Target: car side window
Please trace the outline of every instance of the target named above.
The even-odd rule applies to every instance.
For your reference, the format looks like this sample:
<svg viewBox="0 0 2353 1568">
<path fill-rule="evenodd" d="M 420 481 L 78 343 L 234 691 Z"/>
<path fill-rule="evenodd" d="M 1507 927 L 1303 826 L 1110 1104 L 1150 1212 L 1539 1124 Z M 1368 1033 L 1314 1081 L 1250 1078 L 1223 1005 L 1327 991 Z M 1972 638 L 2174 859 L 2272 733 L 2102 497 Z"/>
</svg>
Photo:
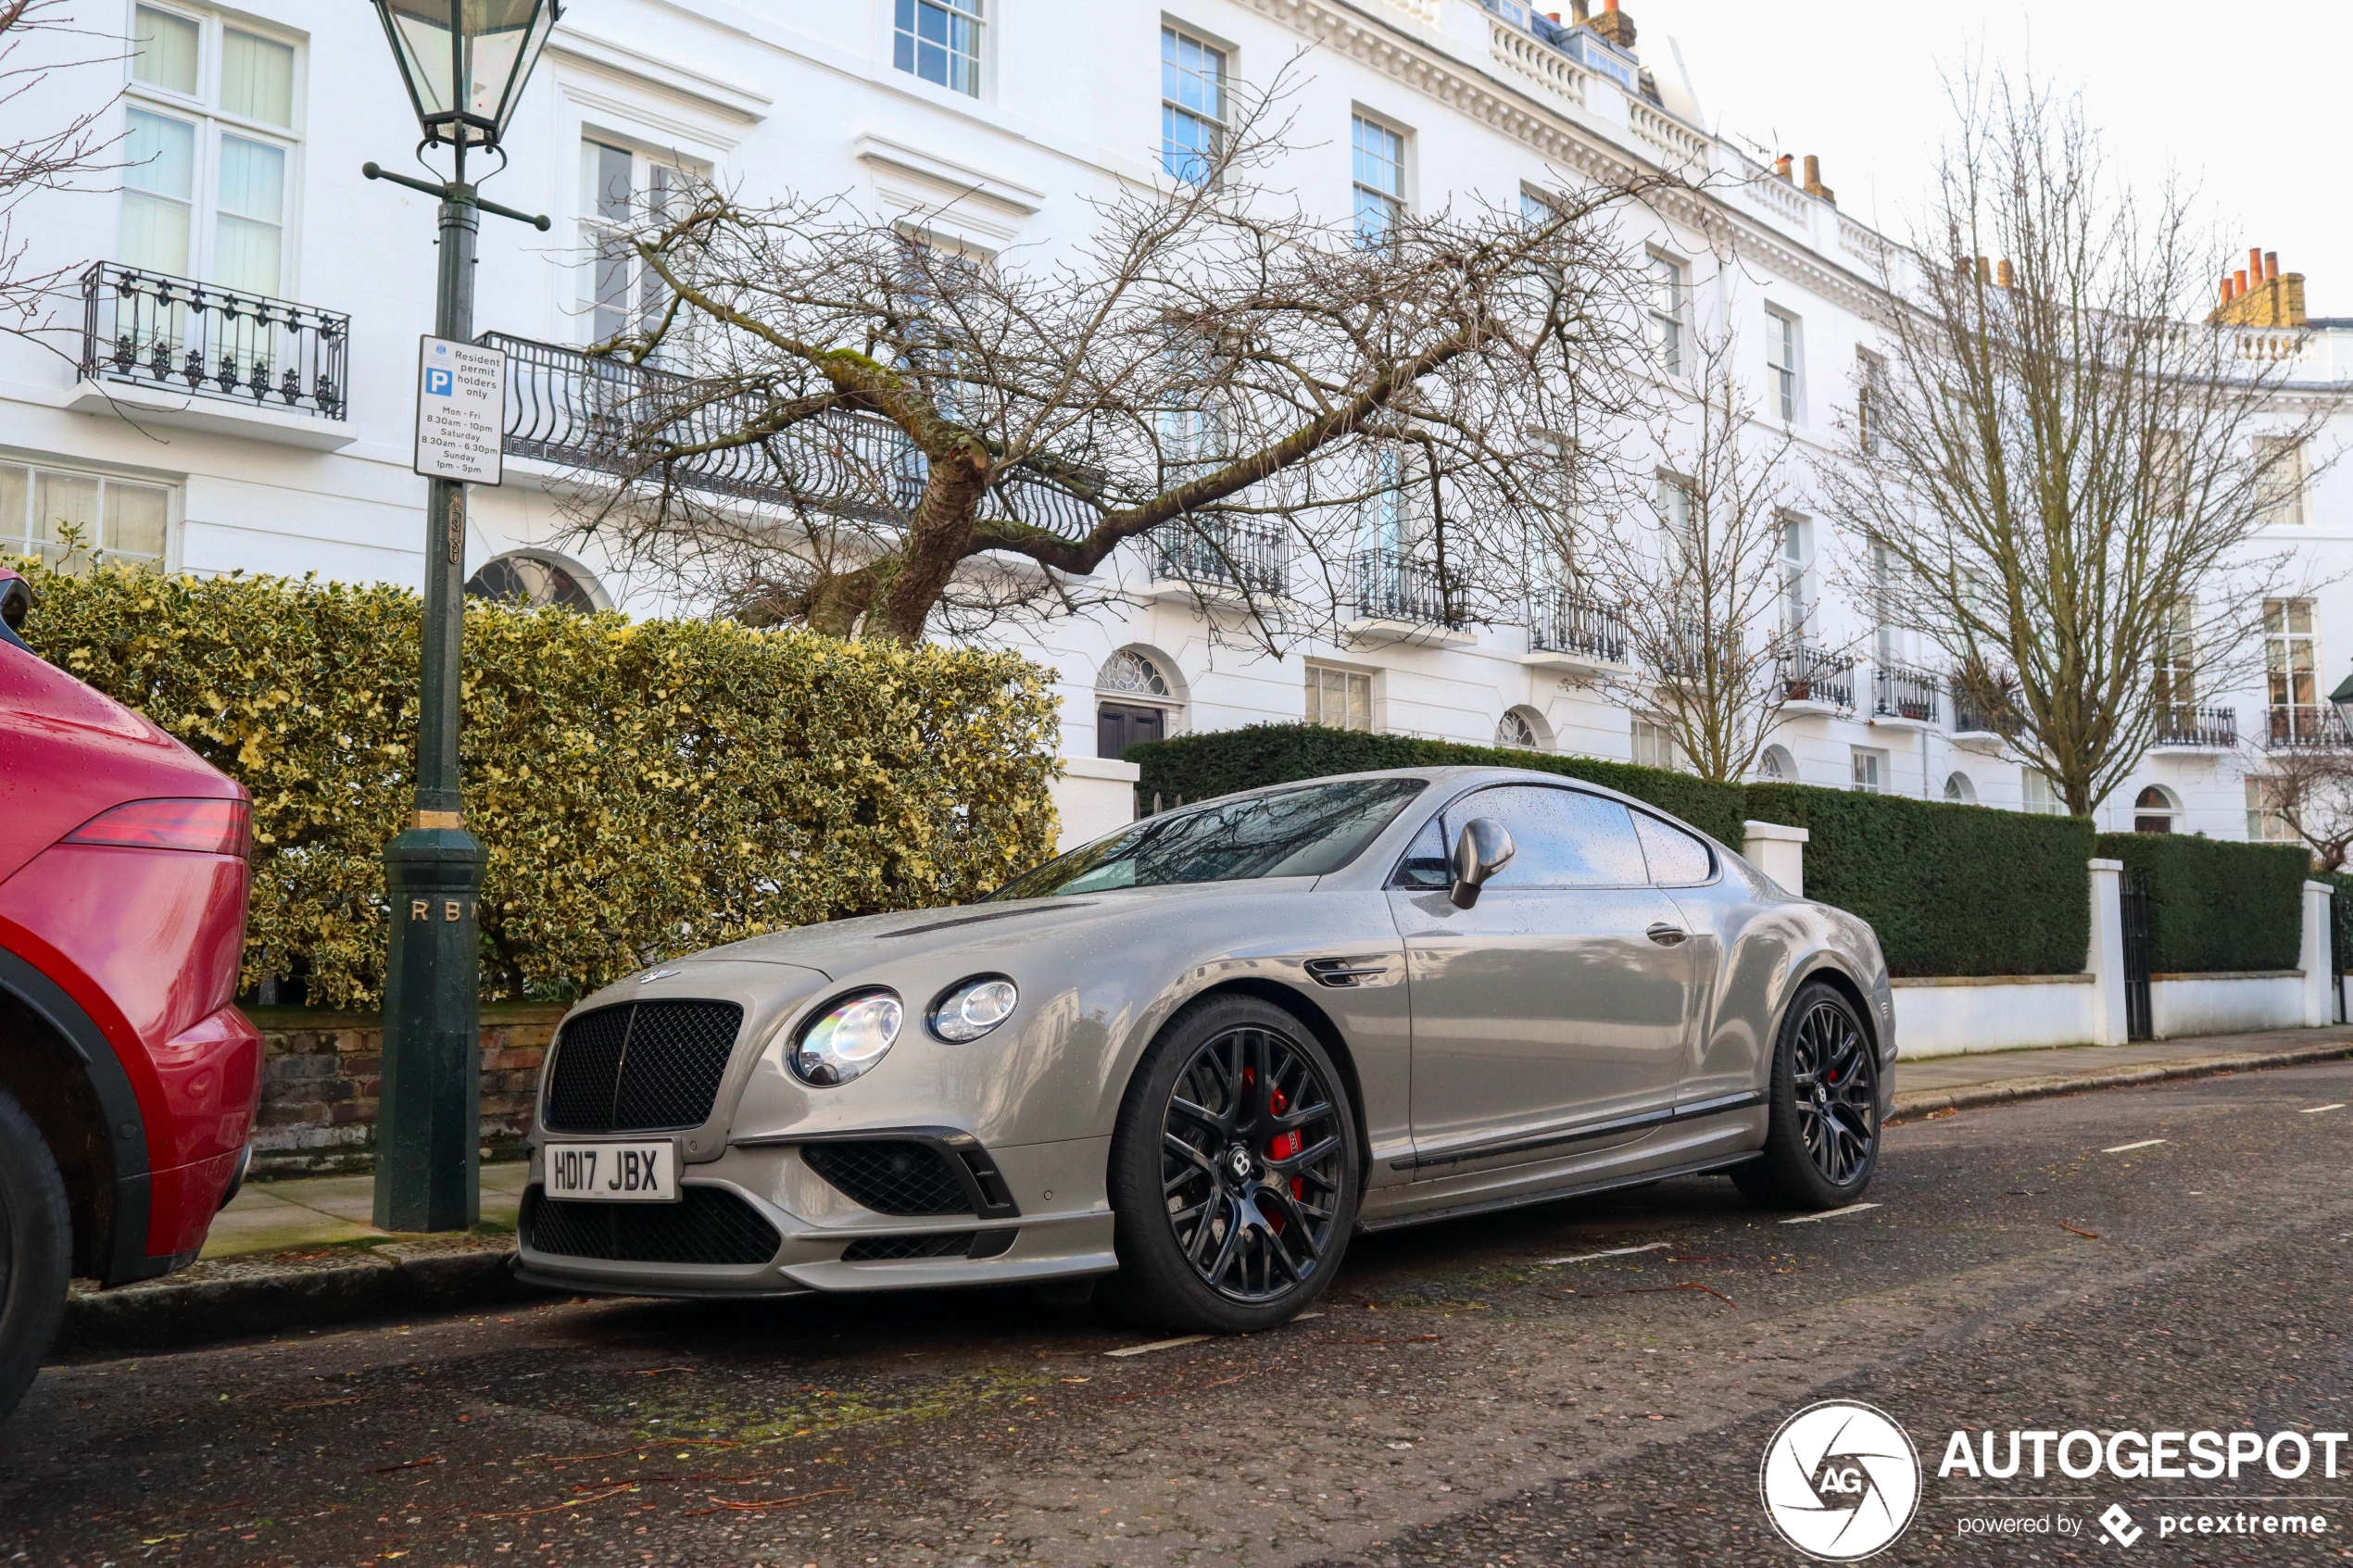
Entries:
<svg viewBox="0 0 2353 1568">
<path fill-rule="evenodd" d="M 1548 888 L 1642 885 L 1651 881 L 1630 813 L 1621 803 L 1567 788 L 1510 784 L 1482 790 L 1453 804 L 1443 812 L 1445 841 L 1449 846 L 1464 822 L 1478 817 L 1494 818 L 1511 834 L 1516 847 L 1515 858 L 1486 884 L 1491 888 Z"/>
<path fill-rule="evenodd" d="M 1434 818 L 1415 836 L 1392 878 L 1392 887 L 1444 890 L 1452 885 L 1450 846 L 1441 819 Z"/>
<path fill-rule="evenodd" d="M 1707 845 L 1691 834 L 1637 810 L 1631 814 L 1653 883 L 1664 886 L 1688 886 L 1710 882 L 1715 873 L 1715 858 Z"/>
</svg>

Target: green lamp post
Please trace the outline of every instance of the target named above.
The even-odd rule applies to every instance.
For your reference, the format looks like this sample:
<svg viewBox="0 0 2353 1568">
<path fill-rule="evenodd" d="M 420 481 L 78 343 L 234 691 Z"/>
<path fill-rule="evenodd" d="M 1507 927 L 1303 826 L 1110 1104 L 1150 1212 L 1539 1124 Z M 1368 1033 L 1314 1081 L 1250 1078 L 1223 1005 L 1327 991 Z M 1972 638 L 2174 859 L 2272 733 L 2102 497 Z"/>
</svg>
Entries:
<svg viewBox="0 0 2353 1568">
<path fill-rule="evenodd" d="M 483 846 L 463 825 L 459 759 L 466 488 L 459 479 L 432 478 L 428 501 L 421 716 L 412 815 L 384 854 L 391 929 L 386 981 L 373 1221 L 396 1232 L 460 1230 L 479 1223 L 478 898 L 486 860 Z M 453 148 L 453 176 L 440 184 L 364 165 L 363 172 L 437 197 L 440 207 L 435 336 L 460 344 L 472 342 L 476 237 L 483 210 L 547 229 L 550 221 L 484 200 L 466 178 L 469 151 L 496 153 L 560 12 L 560 0 L 373 0 L 427 145 Z"/>
</svg>

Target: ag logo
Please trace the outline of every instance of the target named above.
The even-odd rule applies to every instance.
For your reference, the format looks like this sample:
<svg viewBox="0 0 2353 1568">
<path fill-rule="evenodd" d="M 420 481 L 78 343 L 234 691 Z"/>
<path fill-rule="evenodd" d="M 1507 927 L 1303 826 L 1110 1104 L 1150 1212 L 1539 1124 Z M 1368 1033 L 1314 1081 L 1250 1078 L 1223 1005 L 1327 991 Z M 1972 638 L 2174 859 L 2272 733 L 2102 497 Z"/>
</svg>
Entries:
<svg viewBox="0 0 2353 1568">
<path fill-rule="evenodd" d="M 1918 1455 L 1907 1435 L 1894 1420 L 1870 1405 L 1834 1399 L 1807 1407 L 1784 1423 L 1768 1444 L 1759 1472 L 1760 1498 L 1769 1519 L 1782 1537 L 1800 1551 L 1820 1560 L 1844 1562 L 1869 1557 L 1893 1543 L 1910 1523 L 1919 1502 L 1920 1470 Z"/>
</svg>

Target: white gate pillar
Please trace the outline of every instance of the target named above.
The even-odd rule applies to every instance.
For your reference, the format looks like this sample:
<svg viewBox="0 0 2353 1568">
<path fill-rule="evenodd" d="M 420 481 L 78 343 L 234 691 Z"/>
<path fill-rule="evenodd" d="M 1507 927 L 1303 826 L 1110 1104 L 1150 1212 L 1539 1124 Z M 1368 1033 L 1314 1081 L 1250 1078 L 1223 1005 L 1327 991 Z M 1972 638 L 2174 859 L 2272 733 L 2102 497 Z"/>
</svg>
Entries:
<svg viewBox="0 0 2353 1568">
<path fill-rule="evenodd" d="M 2092 1010 L 2093 1043 L 2102 1045 L 2122 1045 L 2129 1035 L 2120 894 L 2123 863 L 2119 859 L 2095 858 L 2089 860 L 2090 935 L 2086 968 L 2095 979 Z"/>
</svg>

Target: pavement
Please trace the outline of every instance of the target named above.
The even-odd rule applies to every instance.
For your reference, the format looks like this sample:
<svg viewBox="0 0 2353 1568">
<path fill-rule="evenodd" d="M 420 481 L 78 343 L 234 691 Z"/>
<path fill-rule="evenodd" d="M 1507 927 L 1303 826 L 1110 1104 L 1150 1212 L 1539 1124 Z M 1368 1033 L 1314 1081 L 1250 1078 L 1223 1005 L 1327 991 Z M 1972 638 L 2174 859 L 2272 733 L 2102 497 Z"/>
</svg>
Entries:
<svg viewBox="0 0 2353 1568">
<path fill-rule="evenodd" d="M 2353 1062 L 2341 1060 L 1965 1110 L 1892 1125 L 1868 1207 L 1825 1216 L 1755 1211 L 1716 1177 L 1357 1238 L 1318 1311 L 1271 1334 L 1202 1341 L 1137 1332 L 1031 1293 L 975 1291 L 718 1304 L 560 1298 L 266 1336 L 169 1354 L 75 1353 L 48 1367 L 0 1437 L 0 1563 L 804 1565 L 821 1568 L 1385 1567 L 1800 1562 L 1758 1505 L 1758 1461 L 1779 1424 L 1820 1399 L 1866 1399 L 1900 1423 L 1925 1461 L 1919 1512 L 1879 1562 L 2044 1562 L 2141 1557 L 2193 1564 L 2343 1562 L 2353 1537 L 2353 1477 L 2248 1473 L 2215 1481 L 1938 1475 L 1953 1431 L 2353 1429 L 2344 1250 L 2353 1236 Z M 2162 1518 L 2322 1518 L 2320 1536 L 2158 1535 Z M 2145 1533 L 2133 1552 L 2097 1536 L 2112 1506 Z"/>
<path fill-rule="evenodd" d="M 394 1239 L 394 1235 L 372 1225 L 373 1179 L 371 1173 L 249 1182 L 214 1221 L 200 1257 L 209 1260 Z M 481 1166 L 481 1215 L 485 1227 L 512 1231 L 527 1175 L 527 1161 L 509 1161 Z"/>
</svg>

